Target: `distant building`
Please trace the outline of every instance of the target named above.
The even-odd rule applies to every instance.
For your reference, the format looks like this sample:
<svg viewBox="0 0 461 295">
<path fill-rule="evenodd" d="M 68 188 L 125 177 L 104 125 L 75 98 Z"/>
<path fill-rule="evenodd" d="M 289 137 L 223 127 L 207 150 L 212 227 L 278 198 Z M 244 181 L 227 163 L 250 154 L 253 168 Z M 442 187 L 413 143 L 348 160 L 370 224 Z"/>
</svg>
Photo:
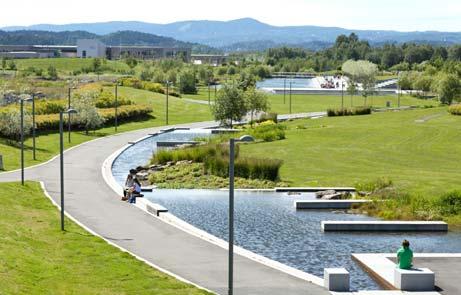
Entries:
<svg viewBox="0 0 461 295">
<path fill-rule="evenodd" d="M 219 66 L 225 63 L 227 63 L 228 59 L 227 55 L 207 54 L 193 54 L 192 56 L 191 54 L 191 59 L 192 63 L 197 64 L 208 64 L 214 66 Z"/>
<path fill-rule="evenodd" d="M 77 57 L 82 58 L 105 58 L 106 56 L 106 45 L 100 41 L 96 39 L 80 39 L 78 40 L 77 41 Z"/>
<path fill-rule="evenodd" d="M 0 45 L 0 57 L 15 58 L 15 59 L 26 58 L 42 58 L 65 57 L 76 57 L 77 46 L 44 45 Z"/>
<path fill-rule="evenodd" d="M 181 58 L 188 63 L 191 59 L 191 48 L 147 46 L 108 46 L 96 39 L 79 39 L 76 46 L 46 45 L 0 45 L 0 57 L 16 58 L 44 58 L 67 57 L 90 58 L 105 58 L 114 60 L 131 56 L 135 58 L 147 60 L 152 59 Z"/>
</svg>

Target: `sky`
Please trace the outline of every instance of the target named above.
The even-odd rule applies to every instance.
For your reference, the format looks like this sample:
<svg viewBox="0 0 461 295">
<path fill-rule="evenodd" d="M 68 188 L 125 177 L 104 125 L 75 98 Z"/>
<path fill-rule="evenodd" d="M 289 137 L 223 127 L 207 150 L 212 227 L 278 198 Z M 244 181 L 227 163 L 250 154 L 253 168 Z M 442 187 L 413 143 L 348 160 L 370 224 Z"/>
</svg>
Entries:
<svg viewBox="0 0 461 295">
<path fill-rule="evenodd" d="M 461 0 L 316 0 L 225 0 L 133 0 L 129 1 L 113 0 L 78 0 L 74 1 L 38 0 L 2 0 L 0 22 L 0 27 L 9 26 L 39 24 L 62 24 L 82 22 L 127 21 L 131 20 L 158 23 L 167 23 L 186 20 L 230 20 L 239 18 L 250 17 L 272 25 L 282 26 L 293 25 L 309 25 L 341 27 L 351 29 L 376 29 L 406 31 L 417 31 L 432 30 L 461 32 Z"/>
</svg>

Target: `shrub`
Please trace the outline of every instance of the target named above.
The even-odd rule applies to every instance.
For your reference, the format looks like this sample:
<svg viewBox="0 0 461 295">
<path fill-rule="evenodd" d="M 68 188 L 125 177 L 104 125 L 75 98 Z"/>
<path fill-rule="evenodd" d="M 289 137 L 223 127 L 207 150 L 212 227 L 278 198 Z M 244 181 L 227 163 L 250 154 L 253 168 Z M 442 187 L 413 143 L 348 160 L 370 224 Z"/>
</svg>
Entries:
<svg viewBox="0 0 461 295">
<path fill-rule="evenodd" d="M 163 94 L 167 93 L 163 85 L 159 83 L 157 83 L 146 81 L 142 81 L 136 78 L 122 78 L 120 81 L 122 86 L 145 90 L 157 93 Z M 172 89 L 170 87 L 169 91 L 169 95 L 177 97 L 180 97 L 180 94 L 176 92 Z"/>
<path fill-rule="evenodd" d="M 249 129 L 249 132 L 254 138 L 262 140 L 266 142 L 268 142 L 285 139 L 285 132 L 286 126 L 277 124 L 272 121 L 265 121 L 253 129 Z"/>
<path fill-rule="evenodd" d="M 367 115 L 372 113 L 371 107 L 356 107 L 354 108 L 348 108 L 340 109 L 342 108 L 336 109 L 328 109 L 326 114 L 330 117 L 339 116 L 346 116 L 363 115 Z"/>
<path fill-rule="evenodd" d="M 106 91 L 102 91 L 98 96 L 96 101 L 95 104 L 96 107 L 101 109 L 104 108 L 114 108 L 115 106 L 115 96 L 113 93 Z M 132 101 L 123 97 L 118 96 L 117 100 L 117 104 L 118 106 L 131 105 L 133 104 Z"/>
<path fill-rule="evenodd" d="M 63 100 L 37 100 L 35 103 L 35 112 L 37 115 L 56 114 L 67 109 L 67 101 Z M 26 107 L 30 110 L 31 110 L 31 106 L 29 105 Z"/>
<path fill-rule="evenodd" d="M 457 105 L 453 105 L 448 108 L 448 112 L 453 115 L 461 115 L 461 104 L 455 104 Z"/>
<path fill-rule="evenodd" d="M 440 211 L 441 211 L 443 215 L 454 215 L 461 214 L 461 191 L 453 191 L 444 194 L 437 199 L 436 204 L 440 207 Z"/>
<path fill-rule="evenodd" d="M 121 122 L 121 121 L 138 120 L 146 118 L 152 111 L 151 107 L 146 105 L 127 105 L 118 107 L 118 121 Z M 50 114 L 46 115 L 40 115 L 36 116 L 36 122 L 37 130 L 57 130 L 59 127 L 59 114 Z M 115 108 L 109 108 L 107 109 L 98 109 L 98 112 L 102 117 L 106 125 L 114 123 L 115 117 Z M 83 129 L 83 126 L 76 120 L 71 120 L 72 128 Z"/>
</svg>

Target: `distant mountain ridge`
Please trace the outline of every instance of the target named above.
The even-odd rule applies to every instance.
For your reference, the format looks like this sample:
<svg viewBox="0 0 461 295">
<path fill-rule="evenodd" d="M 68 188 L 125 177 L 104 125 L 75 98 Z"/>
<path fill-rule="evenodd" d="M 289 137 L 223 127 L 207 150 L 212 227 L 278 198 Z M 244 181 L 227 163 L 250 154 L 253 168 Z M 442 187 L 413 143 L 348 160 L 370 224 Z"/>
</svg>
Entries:
<svg viewBox="0 0 461 295">
<path fill-rule="evenodd" d="M 173 38 L 180 41 L 198 43 L 220 48 L 235 48 L 234 44 L 246 44 L 248 48 L 258 47 L 257 43 L 265 42 L 272 43 L 276 46 L 284 44 L 298 44 L 320 46 L 324 44 L 333 43 L 338 35 L 343 34 L 347 35 L 354 32 L 362 39 L 367 40 L 372 44 L 381 44 L 387 42 L 396 43 L 411 42 L 415 41 L 446 45 L 461 43 L 461 32 L 438 32 L 434 31 L 414 32 L 402 32 L 386 30 L 353 30 L 336 27 L 302 26 L 272 26 L 250 18 L 245 18 L 229 21 L 183 21 L 166 24 L 159 24 L 135 21 L 118 21 L 95 23 L 81 23 L 60 25 L 42 24 L 25 27 L 6 27 L 2 29 L 7 31 L 24 30 L 39 30 L 59 32 L 64 31 L 85 31 L 100 35 L 104 35 L 120 31 L 135 31 Z M 262 43 L 260 47 L 266 47 Z"/>
<path fill-rule="evenodd" d="M 179 41 L 169 37 L 164 37 L 152 34 L 133 31 L 119 31 L 103 35 L 100 35 L 81 30 L 71 31 L 61 31 L 57 32 L 42 30 L 30 30 L 4 31 L 0 30 L 0 45 L 76 45 L 78 39 L 98 39 L 107 45 L 117 46 L 120 45 L 158 46 L 165 47 L 190 47 L 196 52 L 204 53 L 209 52 L 216 52 L 216 50 L 207 46 L 195 43 Z"/>
</svg>

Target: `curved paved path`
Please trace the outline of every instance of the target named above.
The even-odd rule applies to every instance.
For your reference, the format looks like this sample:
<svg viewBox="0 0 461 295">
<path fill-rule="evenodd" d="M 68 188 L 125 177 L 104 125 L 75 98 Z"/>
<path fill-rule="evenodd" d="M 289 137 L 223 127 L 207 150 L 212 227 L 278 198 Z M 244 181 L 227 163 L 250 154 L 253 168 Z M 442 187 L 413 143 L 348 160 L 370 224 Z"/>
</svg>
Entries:
<svg viewBox="0 0 461 295">
<path fill-rule="evenodd" d="M 131 141 L 136 140 L 150 133 L 158 132 L 161 128 L 152 128 L 106 137 L 86 143 L 65 153 L 65 208 L 67 212 L 91 230 L 119 246 L 150 262 L 194 283 L 221 294 L 227 294 L 227 250 L 191 235 L 148 214 L 124 202 L 120 202 L 119 198 L 103 179 L 101 168 L 105 159 Z M 318 286 L 259 263 L 239 255 L 235 255 L 235 294 L 330 294 L 325 290 Z M 53 199 L 59 203 L 59 157 L 43 165 L 26 169 L 25 176 L 27 180 L 43 181 L 47 190 Z M 21 175 L 18 171 L 0 173 L 0 181 L 18 181 Z M 213 126 L 215 122 L 203 122 L 177 126 L 196 128 Z"/>
</svg>

